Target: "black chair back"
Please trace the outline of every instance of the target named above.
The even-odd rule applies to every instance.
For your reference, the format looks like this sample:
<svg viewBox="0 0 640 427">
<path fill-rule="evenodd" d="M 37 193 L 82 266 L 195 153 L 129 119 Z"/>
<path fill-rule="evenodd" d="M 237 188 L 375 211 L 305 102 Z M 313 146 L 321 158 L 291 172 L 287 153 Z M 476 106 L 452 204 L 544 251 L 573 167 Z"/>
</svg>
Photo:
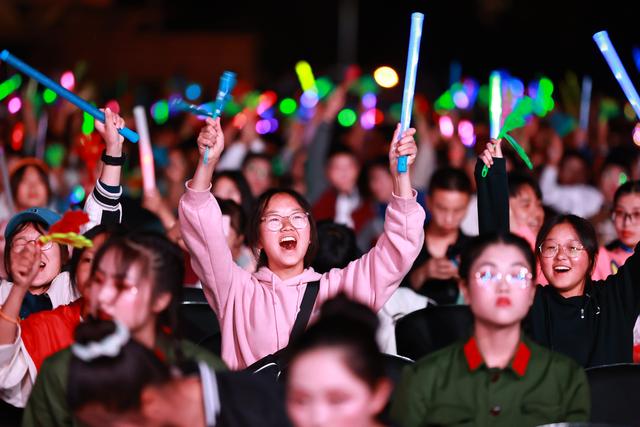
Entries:
<svg viewBox="0 0 640 427">
<path fill-rule="evenodd" d="M 606 423 L 619 425 L 640 426 L 640 394 L 638 390 L 640 386 L 640 365 L 625 364 L 612 365 L 590 368 L 586 372 L 591 391 L 591 403 L 592 407 L 591 418 L 593 422 Z"/>
<path fill-rule="evenodd" d="M 456 305 L 447 306 L 430 306 L 407 315 L 398 321 L 395 329 L 397 350 L 398 354 L 417 361 L 426 355 L 471 335 L 473 323 L 473 316 L 468 306 Z"/>
<path fill-rule="evenodd" d="M 179 313 L 180 319 L 180 333 L 182 337 L 206 349 L 219 356 L 221 353 L 221 336 L 219 323 L 215 314 L 209 305 L 202 290 L 197 288 L 185 288 L 182 302 Z"/>
</svg>

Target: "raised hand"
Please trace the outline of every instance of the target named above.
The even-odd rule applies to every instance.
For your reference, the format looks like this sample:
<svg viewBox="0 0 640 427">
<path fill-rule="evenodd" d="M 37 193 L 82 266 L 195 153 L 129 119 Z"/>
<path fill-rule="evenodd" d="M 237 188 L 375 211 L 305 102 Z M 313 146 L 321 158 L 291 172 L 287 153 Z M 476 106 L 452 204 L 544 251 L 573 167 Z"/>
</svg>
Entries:
<svg viewBox="0 0 640 427">
<path fill-rule="evenodd" d="M 493 158 L 502 158 L 503 156 L 501 148 L 501 144 L 502 140 L 491 139 L 487 144 L 485 150 L 478 156 L 489 169 L 494 163 Z"/>
<path fill-rule="evenodd" d="M 95 127 L 105 141 L 106 147 L 106 154 L 113 157 L 122 157 L 122 149 L 124 137 L 118 133 L 118 130 L 125 127 L 125 122 L 123 118 L 109 109 L 108 107 L 102 110 L 105 115 L 105 124 L 95 119 Z"/>
<path fill-rule="evenodd" d="M 221 127 L 219 118 L 213 119 L 207 118 L 204 126 L 200 132 L 197 141 L 201 159 L 204 160 L 206 155 L 206 161 L 213 169 L 218 161 L 224 148 L 224 135 Z"/>
<path fill-rule="evenodd" d="M 28 242 L 19 253 L 15 254 L 11 257 L 11 268 L 14 285 L 27 290 L 32 284 L 40 269 L 42 251 L 38 244 L 34 242 Z"/>
<path fill-rule="evenodd" d="M 400 129 L 400 124 L 398 124 L 392 138 L 389 154 L 390 168 L 392 176 L 396 177 L 399 175 L 406 175 L 397 173 L 397 169 L 398 157 L 407 155 L 407 167 L 408 165 L 407 174 L 410 166 L 414 163 L 417 152 L 417 148 L 414 136 L 416 132 L 415 128 L 410 128 L 406 131 L 404 133 L 399 141 L 398 140 Z"/>
</svg>

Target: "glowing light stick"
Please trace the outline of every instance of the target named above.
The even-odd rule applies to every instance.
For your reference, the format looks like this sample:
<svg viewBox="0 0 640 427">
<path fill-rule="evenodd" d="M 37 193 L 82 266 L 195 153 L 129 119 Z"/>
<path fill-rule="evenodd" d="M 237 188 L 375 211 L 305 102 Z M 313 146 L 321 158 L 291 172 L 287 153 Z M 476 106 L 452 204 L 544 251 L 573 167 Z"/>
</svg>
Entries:
<svg viewBox="0 0 640 427">
<path fill-rule="evenodd" d="M 501 78 L 499 72 L 495 71 L 490 74 L 490 137 L 496 140 L 500 132 L 500 121 L 502 113 Z"/>
<path fill-rule="evenodd" d="M 583 76 L 582 87 L 581 99 L 580 112 L 580 128 L 586 130 L 588 127 L 590 107 L 591 94 L 592 88 L 592 79 L 588 76 Z"/>
<path fill-rule="evenodd" d="M 411 15 L 411 24 L 407 62 L 401 114 L 401 127 L 399 137 L 409 128 L 412 111 L 418 62 L 424 15 L 416 12 Z M 401 156 L 398 160 L 397 169 L 399 173 L 407 173 L 407 160 L 406 156 Z"/>
<path fill-rule="evenodd" d="M 92 116 L 96 119 L 104 123 L 105 119 L 105 114 L 88 102 L 71 92 L 33 68 L 11 54 L 7 50 L 3 50 L 0 54 L 0 60 L 6 62 L 13 67 L 37 81 L 44 86 Z M 138 134 L 126 127 L 118 130 L 121 135 L 133 143 L 137 143 L 139 138 Z"/>
<path fill-rule="evenodd" d="M 143 182 L 143 189 L 145 193 L 151 192 L 156 188 L 153 153 L 150 139 L 148 125 L 145 111 L 143 106 L 136 106 L 133 110 L 136 128 L 140 135 L 139 149 L 139 153 Z"/>
<path fill-rule="evenodd" d="M 15 208 L 13 203 L 13 199 L 9 177 L 5 154 L 4 147 L 0 145 L 0 172 L 2 176 L 3 183 L 4 189 L 4 193 L 7 205 L 12 215 L 15 213 Z"/>
<path fill-rule="evenodd" d="M 529 97 L 525 96 L 518 101 L 510 114 L 506 118 L 501 130 L 496 139 L 506 139 L 525 163 L 529 169 L 533 169 L 532 163 L 525 151 L 508 132 L 520 128 L 526 124 L 526 118 L 534 112 L 534 101 Z M 486 177 L 489 168 L 485 165 L 482 171 L 482 178 Z"/>
<path fill-rule="evenodd" d="M 301 85 L 303 92 L 310 90 L 317 92 L 316 84 L 315 80 L 310 64 L 306 61 L 300 61 L 295 65 L 295 70 Z"/>
<path fill-rule="evenodd" d="M 593 35 L 593 38 L 608 64 L 634 110 L 639 119 L 640 117 L 640 98 L 627 73 L 613 45 L 612 44 L 606 31 L 602 31 Z"/>
</svg>

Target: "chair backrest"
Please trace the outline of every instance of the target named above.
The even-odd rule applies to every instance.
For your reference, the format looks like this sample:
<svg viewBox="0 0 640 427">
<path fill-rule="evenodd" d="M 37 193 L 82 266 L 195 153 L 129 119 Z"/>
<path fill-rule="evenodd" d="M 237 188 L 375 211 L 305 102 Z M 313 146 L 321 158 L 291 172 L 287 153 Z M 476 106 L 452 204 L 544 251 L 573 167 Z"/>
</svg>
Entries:
<svg viewBox="0 0 640 427">
<path fill-rule="evenodd" d="M 640 365 L 625 364 L 612 365 L 590 368 L 586 372 L 591 391 L 591 418 L 593 422 L 620 424 L 632 426 L 640 426 Z"/>
<path fill-rule="evenodd" d="M 202 289 L 190 288 L 185 288 L 184 293 L 183 300 L 179 310 L 180 322 L 180 330 L 181 336 L 190 341 L 207 349 L 217 355 L 221 354 L 221 337 L 219 323 L 215 314 L 207 302 Z"/>
<path fill-rule="evenodd" d="M 398 354 L 414 360 L 418 360 L 428 354 L 469 336 L 472 331 L 473 316 L 468 306 L 455 305 L 447 306 L 430 306 L 409 314 L 398 321 L 395 329 L 397 350 Z"/>
</svg>

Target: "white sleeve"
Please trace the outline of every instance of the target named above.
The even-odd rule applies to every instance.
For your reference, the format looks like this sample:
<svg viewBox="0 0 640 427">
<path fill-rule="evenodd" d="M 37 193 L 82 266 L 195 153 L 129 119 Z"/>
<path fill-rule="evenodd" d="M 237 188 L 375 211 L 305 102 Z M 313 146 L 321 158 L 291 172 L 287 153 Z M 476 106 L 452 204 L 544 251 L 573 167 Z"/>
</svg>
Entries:
<svg viewBox="0 0 640 427">
<path fill-rule="evenodd" d="M 27 401 L 32 389 L 37 373 L 36 368 L 22 341 L 20 333 L 20 328 L 18 325 L 16 340 L 11 344 L 0 345 L 0 398 L 11 405 L 21 408 L 25 407 Z"/>
<path fill-rule="evenodd" d="M 122 187 L 107 186 L 98 180 L 94 188 L 87 198 L 85 204 L 84 211 L 88 214 L 90 221 L 81 228 L 82 233 L 90 229 L 99 224 L 118 223 L 122 223 L 122 207 L 120 201 L 122 194 Z"/>
<path fill-rule="evenodd" d="M 600 191 L 593 187 L 586 185 L 577 185 L 567 186 L 559 185 L 557 181 L 558 177 L 558 171 L 556 167 L 552 166 L 546 166 L 543 171 L 540 178 L 540 187 L 543 197 L 543 203 L 552 207 L 562 213 L 570 213 L 584 218 L 588 218 L 598 213 L 604 200 Z"/>
</svg>

